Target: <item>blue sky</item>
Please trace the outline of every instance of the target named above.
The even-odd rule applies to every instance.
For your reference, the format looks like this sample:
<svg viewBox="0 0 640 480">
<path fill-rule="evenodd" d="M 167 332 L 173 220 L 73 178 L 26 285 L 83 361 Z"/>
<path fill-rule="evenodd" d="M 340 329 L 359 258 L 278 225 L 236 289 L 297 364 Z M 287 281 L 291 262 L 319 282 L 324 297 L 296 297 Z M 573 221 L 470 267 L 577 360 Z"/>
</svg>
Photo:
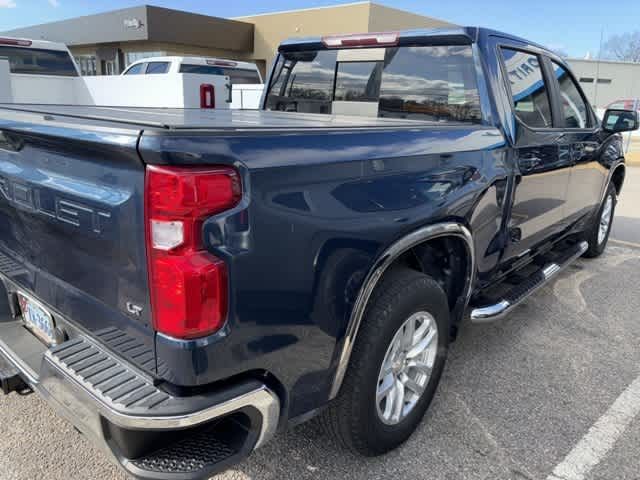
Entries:
<svg viewBox="0 0 640 480">
<path fill-rule="evenodd" d="M 512 0 L 457 0 L 452 2 L 415 0 L 379 0 L 382 4 L 444 19 L 458 24 L 487 26 L 516 34 L 556 49 L 564 50 L 571 56 L 582 57 L 588 52 L 595 56 L 599 50 L 600 36 L 603 29 L 605 38 L 611 34 L 640 30 L 640 0 L 617 0 L 609 3 L 598 0 L 537 0 L 525 2 Z M 273 0 L 258 2 L 254 0 L 235 0 L 231 2 L 196 0 L 169 1 L 164 0 L 63 0 L 0 0 L 0 31 L 83 15 L 148 3 L 155 5 L 224 17 L 239 16 L 273 11 L 348 3 L 333 0 Z"/>
</svg>

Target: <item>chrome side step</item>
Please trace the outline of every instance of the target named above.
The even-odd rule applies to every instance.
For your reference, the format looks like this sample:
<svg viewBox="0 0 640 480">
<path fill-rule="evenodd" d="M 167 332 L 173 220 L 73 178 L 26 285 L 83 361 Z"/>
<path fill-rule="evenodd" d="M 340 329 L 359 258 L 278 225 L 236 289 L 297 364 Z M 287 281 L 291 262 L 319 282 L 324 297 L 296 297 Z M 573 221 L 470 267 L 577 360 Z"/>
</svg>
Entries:
<svg viewBox="0 0 640 480">
<path fill-rule="evenodd" d="M 500 319 L 507 315 L 512 309 L 549 281 L 568 266 L 588 249 L 588 243 L 584 240 L 570 250 L 560 259 L 556 262 L 547 265 L 531 276 L 525 281 L 517 285 L 512 289 L 498 301 L 489 305 L 473 308 L 470 315 L 472 323 L 489 323 Z"/>
</svg>

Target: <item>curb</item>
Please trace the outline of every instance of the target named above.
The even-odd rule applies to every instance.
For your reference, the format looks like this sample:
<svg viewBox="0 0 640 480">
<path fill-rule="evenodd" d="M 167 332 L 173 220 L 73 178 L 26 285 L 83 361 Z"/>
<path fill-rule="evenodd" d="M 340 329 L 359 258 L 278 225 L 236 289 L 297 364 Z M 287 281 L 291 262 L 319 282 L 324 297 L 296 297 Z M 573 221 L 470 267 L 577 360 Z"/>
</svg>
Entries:
<svg viewBox="0 0 640 480">
<path fill-rule="evenodd" d="M 640 152 L 636 151 L 632 152 L 627 152 L 625 155 L 625 160 L 627 165 L 632 166 L 640 166 Z"/>
</svg>

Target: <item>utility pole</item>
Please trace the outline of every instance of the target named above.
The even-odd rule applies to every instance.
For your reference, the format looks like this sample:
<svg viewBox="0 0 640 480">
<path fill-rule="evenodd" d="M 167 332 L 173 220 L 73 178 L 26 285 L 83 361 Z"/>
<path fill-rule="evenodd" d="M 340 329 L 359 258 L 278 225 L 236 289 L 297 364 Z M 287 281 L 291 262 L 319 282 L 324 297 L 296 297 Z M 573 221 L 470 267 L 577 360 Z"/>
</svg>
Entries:
<svg viewBox="0 0 640 480">
<path fill-rule="evenodd" d="M 598 89 L 600 70 L 600 65 L 602 54 L 603 43 L 604 33 L 604 25 L 601 29 L 600 43 L 596 68 L 596 74 L 594 90 L 594 105 L 597 110 L 598 106 L 598 101 L 597 103 L 598 95 Z"/>
</svg>

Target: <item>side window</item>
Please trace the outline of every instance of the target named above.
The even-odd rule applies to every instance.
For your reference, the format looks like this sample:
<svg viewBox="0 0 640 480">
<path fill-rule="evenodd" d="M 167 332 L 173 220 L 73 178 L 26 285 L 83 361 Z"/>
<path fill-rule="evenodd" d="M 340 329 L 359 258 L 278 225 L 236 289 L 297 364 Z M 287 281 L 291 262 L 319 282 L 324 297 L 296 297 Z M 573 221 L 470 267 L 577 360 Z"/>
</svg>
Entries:
<svg viewBox="0 0 640 480">
<path fill-rule="evenodd" d="M 131 66 L 125 73 L 125 75 L 135 75 L 144 74 L 146 64 L 145 63 L 141 63 Z"/>
<path fill-rule="evenodd" d="M 68 52 L 66 51 L 60 51 L 28 48 L 0 46 L 0 57 L 8 57 L 11 73 L 18 74 L 43 75 L 74 77 L 78 75 L 76 68 Z"/>
<path fill-rule="evenodd" d="M 526 125 L 533 128 L 547 128 L 552 127 L 552 119 L 548 89 L 545 83 L 538 55 L 508 48 L 501 48 L 504 62 L 509 80 L 514 108 L 517 117 Z"/>
<path fill-rule="evenodd" d="M 552 61 L 553 69 L 558 80 L 562 106 L 562 112 L 566 128 L 585 128 L 589 127 L 589 119 L 588 108 L 579 90 L 571 76 L 564 67 Z"/>
<path fill-rule="evenodd" d="M 168 72 L 169 68 L 169 62 L 149 62 L 146 70 L 146 74 L 164 74 Z"/>
</svg>

